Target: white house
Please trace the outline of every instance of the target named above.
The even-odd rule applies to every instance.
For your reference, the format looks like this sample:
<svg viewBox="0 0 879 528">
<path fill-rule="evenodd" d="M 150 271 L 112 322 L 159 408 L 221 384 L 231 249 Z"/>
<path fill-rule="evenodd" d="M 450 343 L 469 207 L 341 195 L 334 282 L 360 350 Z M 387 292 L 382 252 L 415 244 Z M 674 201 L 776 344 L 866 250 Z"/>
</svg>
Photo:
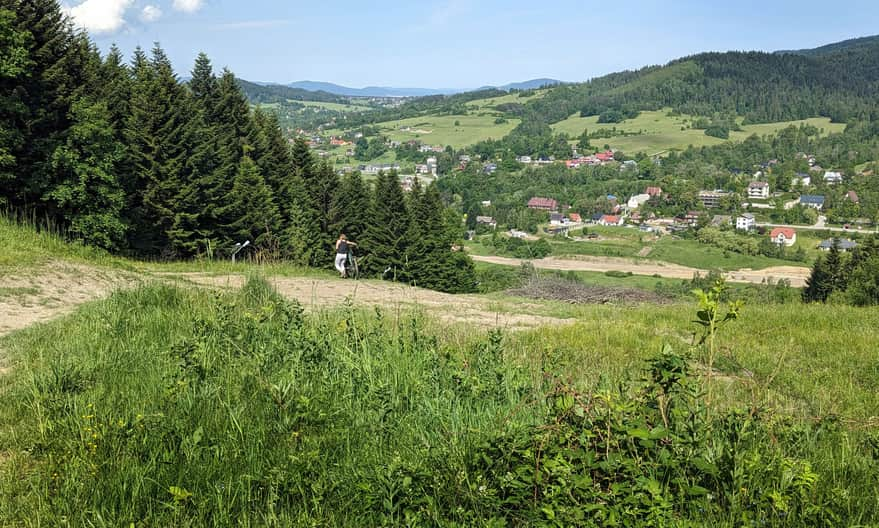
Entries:
<svg viewBox="0 0 879 528">
<path fill-rule="evenodd" d="M 437 172 L 437 158 L 433 157 L 429 157 L 426 161 L 426 165 L 429 172 L 435 176 L 436 176 Z"/>
<path fill-rule="evenodd" d="M 750 213 L 746 213 L 739 215 L 736 219 L 736 230 L 743 230 L 747 231 L 755 228 L 756 224 L 754 215 Z"/>
<path fill-rule="evenodd" d="M 807 174 L 803 173 L 797 173 L 797 175 L 792 178 L 791 185 L 792 186 L 800 185 L 804 187 L 811 185 L 811 176 Z"/>
<path fill-rule="evenodd" d="M 771 231 L 770 236 L 772 242 L 778 245 L 783 245 L 789 247 L 794 245 L 796 241 L 796 231 L 791 228 L 776 228 Z"/>
<path fill-rule="evenodd" d="M 769 198 L 769 183 L 760 181 L 756 181 L 750 183 L 748 187 L 748 197 L 751 198 L 765 199 Z"/>
<path fill-rule="evenodd" d="M 834 171 L 826 171 L 824 174 L 824 181 L 828 184 L 837 184 L 842 182 L 843 178 L 842 173 Z"/>
<path fill-rule="evenodd" d="M 639 194 L 631 197 L 627 204 L 630 209 L 637 209 L 642 205 L 650 200 L 651 196 L 648 194 Z"/>
</svg>

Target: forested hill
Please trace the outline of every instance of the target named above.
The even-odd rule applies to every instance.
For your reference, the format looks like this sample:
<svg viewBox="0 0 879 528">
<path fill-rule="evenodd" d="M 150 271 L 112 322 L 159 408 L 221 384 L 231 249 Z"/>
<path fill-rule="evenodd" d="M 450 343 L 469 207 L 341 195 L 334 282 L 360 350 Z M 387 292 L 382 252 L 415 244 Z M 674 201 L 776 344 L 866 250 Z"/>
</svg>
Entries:
<svg viewBox="0 0 879 528">
<path fill-rule="evenodd" d="M 794 54 L 810 56 L 818 56 L 837 52 L 873 47 L 879 44 L 879 35 L 873 36 L 857 38 L 834 43 L 811 49 L 791 50 L 781 50 L 776 52 L 776 54 Z"/>
<path fill-rule="evenodd" d="M 264 103 L 268 103 L 285 102 L 289 100 L 340 103 L 346 103 L 348 98 L 322 91 L 311 91 L 299 88 L 294 88 L 275 84 L 263 85 L 240 79 L 237 80 L 239 86 L 250 102 L 257 104 Z"/>
<path fill-rule="evenodd" d="M 661 67 L 650 67 L 634 72 L 624 72 L 603 77 L 584 84 L 563 86 L 550 91 L 547 96 L 529 103 L 523 111 L 532 111 L 548 123 L 560 121 L 577 112 L 583 115 L 607 115 L 607 122 L 615 121 L 611 113 L 629 114 L 639 111 L 671 107 L 684 113 L 705 116 L 727 113 L 743 116 L 752 123 L 785 121 L 825 115 L 837 121 L 875 118 L 879 110 L 875 104 L 879 94 L 879 41 L 871 44 L 842 49 L 836 52 L 812 56 L 750 52 L 706 53 L 680 59 Z"/>
<path fill-rule="evenodd" d="M 718 115 L 741 116 L 749 123 L 777 122 L 824 116 L 839 122 L 879 118 L 879 107 L 874 103 L 879 97 L 879 38 L 874 37 L 830 45 L 812 50 L 784 53 L 746 52 L 704 53 L 679 59 L 662 66 L 651 66 L 635 71 L 624 71 L 597 78 L 584 83 L 561 85 L 548 90 L 543 97 L 534 98 L 524 105 L 513 105 L 505 111 L 515 117 L 522 117 L 530 123 L 551 124 L 564 120 L 574 114 L 602 116 L 601 122 L 616 122 L 642 111 L 670 107 L 683 113 L 711 118 Z M 450 112 L 468 93 L 454 97 L 418 99 L 396 110 L 400 117 Z M 364 116 L 365 121 L 378 121 L 396 117 L 385 115 Z"/>
</svg>

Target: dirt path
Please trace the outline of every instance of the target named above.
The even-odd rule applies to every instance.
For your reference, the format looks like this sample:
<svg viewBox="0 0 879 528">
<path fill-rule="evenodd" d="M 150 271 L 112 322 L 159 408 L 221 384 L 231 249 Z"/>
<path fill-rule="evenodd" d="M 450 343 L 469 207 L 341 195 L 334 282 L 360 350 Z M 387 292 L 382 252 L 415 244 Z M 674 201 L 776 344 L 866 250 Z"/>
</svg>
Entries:
<svg viewBox="0 0 879 528">
<path fill-rule="evenodd" d="M 136 279 L 131 276 L 90 266 L 56 261 L 24 272 L 15 272 L 0 276 L 0 336 L 34 324 L 50 320 L 70 312 L 83 303 L 107 296 L 113 290 L 120 287 L 127 287 L 135 283 Z"/>
<path fill-rule="evenodd" d="M 657 261 L 633 261 L 625 258 L 580 256 L 575 258 L 559 258 L 551 257 L 526 261 L 532 263 L 538 269 L 569 271 L 585 271 L 600 272 L 613 271 L 630 272 L 634 274 L 680 279 L 691 279 L 695 273 L 706 273 L 706 270 Z M 753 283 L 759 284 L 769 279 L 777 280 L 786 279 L 795 287 L 802 287 L 810 273 L 810 269 L 792 266 L 781 266 L 758 270 L 744 269 L 725 273 L 726 278 L 732 282 Z M 503 257 L 470 255 L 476 261 L 509 266 L 519 266 L 527 260 Z"/>
<path fill-rule="evenodd" d="M 305 307 L 312 310 L 341 305 L 348 301 L 361 306 L 382 306 L 390 310 L 420 308 L 446 322 L 469 324 L 482 327 L 501 327 L 511 329 L 526 329 L 540 326 L 566 324 L 574 320 L 532 314 L 539 306 L 518 300 L 497 301 L 474 295 L 454 295 L 382 281 L 345 281 L 332 279 L 271 277 L 269 281 L 282 295 L 298 301 Z M 241 275 L 214 276 L 194 273 L 176 275 L 197 284 L 225 288 L 239 288 L 245 280 Z"/>
</svg>

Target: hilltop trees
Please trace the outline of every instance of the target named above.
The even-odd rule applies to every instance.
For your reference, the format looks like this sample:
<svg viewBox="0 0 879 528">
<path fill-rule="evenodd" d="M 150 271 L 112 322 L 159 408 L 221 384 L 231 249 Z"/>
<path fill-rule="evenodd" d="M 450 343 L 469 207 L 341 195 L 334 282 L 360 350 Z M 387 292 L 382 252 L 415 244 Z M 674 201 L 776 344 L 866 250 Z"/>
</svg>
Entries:
<svg viewBox="0 0 879 528">
<path fill-rule="evenodd" d="M 391 277 L 453 291 L 472 287 L 472 263 L 451 251 L 456 232 L 451 230 L 437 191 L 416 192 L 411 200 L 418 218 L 414 222 L 396 174 L 381 174 L 373 190 L 355 173 L 340 179 L 331 165 L 314 161 L 309 145 L 301 137 L 290 146 L 275 115 L 251 108 L 233 73 L 225 69 L 218 77 L 205 53 L 197 56 L 189 83 L 180 82 L 164 50 L 157 43 L 149 53 L 137 48 L 129 65 L 114 46 L 103 60 L 85 33 L 75 31 L 54 0 L 0 1 L 0 206 L 41 215 L 88 244 L 150 258 L 184 258 L 227 254 L 236 243 L 250 240 L 255 251 L 265 258 L 283 257 L 304 265 L 327 267 L 332 265 L 333 242 L 340 231 L 363 241 L 376 275 L 391 267 Z M 367 148 L 385 149 L 383 139 L 377 137 Z"/>
</svg>

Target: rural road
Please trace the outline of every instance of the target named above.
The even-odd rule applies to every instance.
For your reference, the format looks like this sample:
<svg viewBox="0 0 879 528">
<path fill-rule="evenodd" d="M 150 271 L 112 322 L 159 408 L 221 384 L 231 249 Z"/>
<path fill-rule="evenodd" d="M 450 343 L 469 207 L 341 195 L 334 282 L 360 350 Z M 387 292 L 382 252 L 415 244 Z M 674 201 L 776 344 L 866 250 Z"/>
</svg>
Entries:
<svg viewBox="0 0 879 528">
<path fill-rule="evenodd" d="M 617 271 L 649 276 L 658 275 L 665 278 L 690 279 L 697 273 L 706 274 L 707 270 L 700 269 L 668 263 L 647 260 L 634 262 L 630 259 L 607 257 L 582 257 L 565 259 L 550 257 L 542 259 L 528 260 L 504 257 L 470 255 L 474 261 L 510 266 L 519 266 L 525 262 L 529 262 L 539 269 L 567 271 L 585 271 L 596 272 Z M 810 269 L 796 266 L 781 266 L 758 270 L 744 269 L 728 272 L 724 274 L 728 281 L 759 284 L 769 279 L 778 280 L 785 279 L 790 281 L 791 286 L 804 287 L 806 278 L 810 275 Z"/>
<path fill-rule="evenodd" d="M 848 233 L 879 233 L 879 230 L 867 229 L 848 229 L 837 227 L 825 227 L 824 225 L 818 224 L 811 226 L 779 224 L 764 223 L 757 223 L 756 227 L 763 227 L 776 228 L 774 227 L 791 228 L 797 230 L 811 230 L 824 231 Z"/>
</svg>

